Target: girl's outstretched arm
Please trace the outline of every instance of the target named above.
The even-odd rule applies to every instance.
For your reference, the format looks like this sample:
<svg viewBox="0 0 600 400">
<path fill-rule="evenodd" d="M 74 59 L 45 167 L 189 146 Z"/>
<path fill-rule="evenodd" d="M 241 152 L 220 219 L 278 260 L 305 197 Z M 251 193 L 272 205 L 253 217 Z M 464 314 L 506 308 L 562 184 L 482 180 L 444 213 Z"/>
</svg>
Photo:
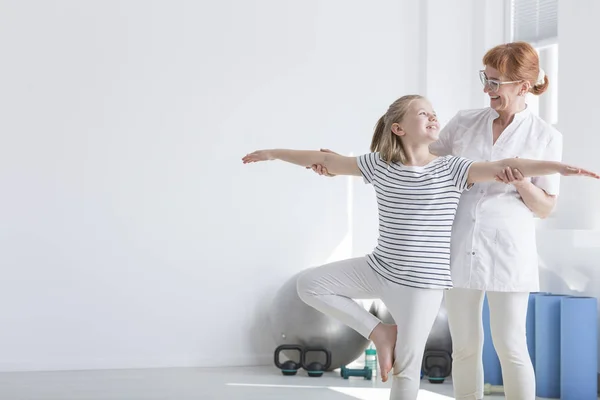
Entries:
<svg viewBox="0 0 600 400">
<path fill-rule="evenodd" d="M 549 175 L 558 173 L 565 176 L 580 175 L 600 179 L 599 175 L 593 172 L 577 167 L 554 161 L 545 161 L 515 158 L 511 158 L 490 162 L 474 162 L 469 170 L 468 181 L 469 184 L 480 182 L 494 181 L 496 176 L 500 174 L 507 167 L 513 169 L 517 169 L 526 177 Z"/>
<path fill-rule="evenodd" d="M 360 169 L 359 169 L 356 157 L 348 157 L 333 153 L 328 153 L 319 151 L 280 149 L 271 149 L 269 150 L 259 150 L 252 153 L 248 154 L 242 158 L 244 164 L 255 162 L 273 160 L 279 160 L 305 167 L 309 167 L 316 164 L 322 165 L 331 173 L 337 175 L 343 175 L 362 176 Z"/>
</svg>

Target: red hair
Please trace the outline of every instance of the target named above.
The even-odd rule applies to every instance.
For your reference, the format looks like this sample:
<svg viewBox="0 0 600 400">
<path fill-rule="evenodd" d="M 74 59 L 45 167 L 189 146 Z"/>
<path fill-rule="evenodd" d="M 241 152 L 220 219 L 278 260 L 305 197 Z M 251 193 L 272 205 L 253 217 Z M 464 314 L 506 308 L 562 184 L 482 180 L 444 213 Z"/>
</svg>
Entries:
<svg viewBox="0 0 600 400">
<path fill-rule="evenodd" d="M 531 85 L 530 92 L 536 95 L 540 95 L 546 91 L 549 84 L 548 77 L 545 75 L 543 83 L 537 84 L 540 68 L 538 55 L 535 49 L 528 43 L 524 42 L 512 42 L 496 46 L 490 50 L 483 56 L 483 64 L 499 71 L 502 76 L 508 80 L 513 81 L 529 81 Z"/>
</svg>

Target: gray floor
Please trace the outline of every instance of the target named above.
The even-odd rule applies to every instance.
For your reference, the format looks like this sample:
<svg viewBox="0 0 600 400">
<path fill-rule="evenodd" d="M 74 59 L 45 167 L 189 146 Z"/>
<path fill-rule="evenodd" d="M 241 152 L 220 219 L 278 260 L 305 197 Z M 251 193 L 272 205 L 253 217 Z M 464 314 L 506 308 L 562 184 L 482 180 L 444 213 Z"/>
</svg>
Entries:
<svg viewBox="0 0 600 400">
<path fill-rule="evenodd" d="M 360 399 L 379 400 L 387 399 L 389 395 L 389 385 L 376 381 L 366 381 L 360 378 L 342 379 L 337 372 L 328 373 L 320 378 L 310 378 L 301 372 L 297 376 L 285 377 L 274 367 L 248 367 L 238 368 L 195 369 L 191 368 L 60 372 L 28 373 L 0 373 L 0 399 L 5 400 L 152 400 L 175 399 L 179 400 L 196 399 L 208 400 L 215 399 L 241 400 L 260 399 L 282 399 L 291 400 L 313 398 L 328 400 L 349 400 Z M 424 380 L 419 400 L 447 400 L 451 393 L 451 384 L 433 385 Z"/>
<path fill-rule="evenodd" d="M 24 373 L 0 373 L 0 400 L 180 400 L 196 399 L 201 400 L 223 399 L 232 400 L 265 400 L 274 399 L 297 400 L 313 399 L 332 400 L 387 400 L 389 396 L 389 383 L 384 384 L 376 380 L 367 382 L 361 378 L 342 379 L 335 371 L 318 378 L 310 378 L 301 372 L 297 376 L 285 377 L 274 367 L 247 367 L 243 368 L 226 368 L 204 369 L 184 368 L 162 369 Z M 452 386 L 449 380 L 442 384 L 431 384 L 424 379 L 418 400 L 443 400 L 452 399 Z M 486 399 L 504 399 L 501 395 L 487 396 Z"/>
</svg>

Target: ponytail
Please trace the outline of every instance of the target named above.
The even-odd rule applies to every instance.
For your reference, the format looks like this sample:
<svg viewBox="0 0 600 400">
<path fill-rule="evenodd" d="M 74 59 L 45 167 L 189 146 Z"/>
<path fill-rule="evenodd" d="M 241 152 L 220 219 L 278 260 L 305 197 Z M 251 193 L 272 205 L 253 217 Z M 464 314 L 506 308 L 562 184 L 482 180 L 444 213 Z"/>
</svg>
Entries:
<svg viewBox="0 0 600 400">
<path fill-rule="evenodd" d="M 542 83 L 537 84 L 537 83 L 531 87 L 530 92 L 535 95 L 540 95 L 546 91 L 549 85 L 549 81 L 547 76 L 544 76 L 544 82 Z"/>
<path fill-rule="evenodd" d="M 370 149 L 371 152 L 376 152 L 380 150 L 381 148 L 381 143 L 385 126 L 385 116 L 381 116 L 376 125 L 374 133 L 372 139 Z"/>
</svg>

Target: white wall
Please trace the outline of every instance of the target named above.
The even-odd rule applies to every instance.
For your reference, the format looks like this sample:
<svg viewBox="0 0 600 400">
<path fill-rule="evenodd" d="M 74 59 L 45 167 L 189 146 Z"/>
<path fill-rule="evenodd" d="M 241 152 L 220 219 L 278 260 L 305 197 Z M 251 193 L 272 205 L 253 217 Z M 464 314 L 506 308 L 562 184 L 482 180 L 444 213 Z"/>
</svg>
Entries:
<svg viewBox="0 0 600 400">
<path fill-rule="evenodd" d="M 443 124 L 454 116 L 458 110 L 488 106 L 489 102 L 479 80 L 478 71 L 483 68 L 482 61 L 483 56 L 488 49 L 505 41 L 506 37 L 504 18 L 505 8 L 504 1 L 490 0 L 457 0 L 449 2 L 444 0 L 429 0 L 420 2 L 422 8 L 426 10 L 425 17 L 421 19 L 422 31 L 426 33 L 426 40 L 423 47 L 425 54 L 422 58 L 422 64 L 426 71 L 421 87 L 421 92 L 426 94 L 432 101 Z"/>
<path fill-rule="evenodd" d="M 600 12 L 600 3 L 596 0 L 584 0 L 574 4 L 560 0 L 559 5 L 559 67 L 560 95 L 558 103 L 558 129 L 564 133 L 564 158 L 566 162 L 582 165 L 594 170 L 600 170 L 600 160 L 597 156 L 597 147 L 600 143 L 600 139 L 587 121 L 597 114 L 599 104 L 598 97 L 594 94 L 592 66 L 600 63 L 600 58 L 596 52 L 590 52 L 587 39 L 596 41 L 600 36 L 600 28 L 597 23 Z M 600 210 L 597 206 L 597 202 L 600 198 L 600 185 L 583 179 L 564 180 L 560 217 L 565 227 L 576 229 L 600 229 Z"/>
<path fill-rule="evenodd" d="M 328 180 L 296 167 L 272 163 L 243 166 L 240 160 L 245 153 L 263 147 L 332 148 L 345 153 L 367 151 L 374 123 L 396 97 L 418 90 L 419 76 L 418 8 L 413 0 L 284 2 L 272 0 L 206 2 L 142 0 L 112 0 L 97 2 L 32 0 L 3 3 L 0 19 L 1 75 L 0 218 L 0 370 L 33 370 L 251 364 L 271 361 L 273 346 L 265 326 L 267 306 L 278 287 L 297 270 L 325 262 L 348 233 L 347 180 Z M 376 240 L 375 200 L 369 187 L 354 180 L 354 213 L 355 252 L 369 251 Z"/>
<path fill-rule="evenodd" d="M 600 137 L 595 124 L 599 103 L 594 84 L 595 69 L 600 61 L 597 52 L 591 50 L 590 44 L 600 37 L 600 27 L 597 22 L 600 15 L 600 3 L 596 0 L 584 0 L 576 2 L 560 0 L 558 20 L 559 35 L 558 90 L 558 118 L 557 129 L 563 133 L 563 161 L 585 167 L 600 172 L 600 160 L 597 155 L 597 150 L 600 146 Z M 579 178 L 562 178 L 560 195 L 556 212 L 549 220 L 540 221 L 538 232 L 538 246 L 542 264 L 541 277 L 542 290 L 558 293 L 600 297 L 600 207 L 600 183 L 589 179 Z"/>
<path fill-rule="evenodd" d="M 293 166 L 271 163 L 242 166 L 240 158 L 249 151 L 263 147 L 330 148 L 343 153 L 367 152 L 373 126 L 392 100 L 406 93 L 425 93 L 432 101 L 443 123 L 459 109 L 486 105 L 477 74 L 485 50 L 506 40 L 504 1 L 383 0 L 373 3 L 340 0 L 293 2 L 267 0 L 210 2 L 141 0 L 93 2 L 32 0 L 5 4 L 0 15 L 0 44 L 3 49 L 1 105 L 0 200 L 0 370 L 34 370 L 255 364 L 272 362 L 273 345 L 267 326 L 267 311 L 275 291 L 293 274 L 309 266 L 370 251 L 376 243 L 377 225 L 373 191 L 358 179 L 326 179 Z M 557 248 L 555 243 L 547 228 L 540 234 L 541 252 Z M 561 83 L 567 72 L 561 62 Z"/>
</svg>

